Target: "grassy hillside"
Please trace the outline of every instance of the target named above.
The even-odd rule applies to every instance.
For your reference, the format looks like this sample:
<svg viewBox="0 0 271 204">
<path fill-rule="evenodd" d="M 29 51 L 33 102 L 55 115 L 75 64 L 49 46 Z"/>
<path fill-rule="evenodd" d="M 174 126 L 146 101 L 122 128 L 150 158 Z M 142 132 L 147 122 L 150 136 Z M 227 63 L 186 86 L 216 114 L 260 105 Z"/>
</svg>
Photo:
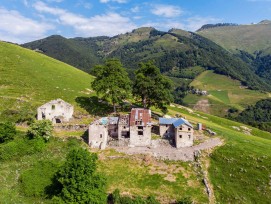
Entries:
<svg viewBox="0 0 271 204">
<path fill-rule="evenodd" d="M 227 26 L 215 27 L 199 31 L 198 34 L 199 34 L 213 41 L 224 48 L 232 52 L 238 52 L 235 50 L 243 50 L 251 54 L 253 54 L 258 51 L 267 49 L 271 47 L 271 23 L 264 24 L 260 23 L 260 24 L 247 25 L 231 26 Z"/>
<path fill-rule="evenodd" d="M 208 169 L 209 174 L 213 187 L 217 203 L 269 203 L 271 198 L 270 180 L 271 158 L 271 154 L 270 150 L 271 144 L 271 134 L 242 124 L 218 117 L 198 112 L 189 113 L 186 109 L 174 107 L 170 107 L 170 115 L 180 114 L 189 120 L 195 122 L 200 122 L 205 126 L 216 132 L 219 136 L 225 140 L 225 145 L 216 149 L 215 151 L 207 156 L 207 160 L 210 160 L 210 165 Z M 204 162 L 206 158 L 202 158 Z"/>
<path fill-rule="evenodd" d="M 76 102 L 76 98 L 86 96 L 90 96 L 91 92 L 90 87 L 90 82 L 92 81 L 93 77 L 82 71 L 54 59 L 30 50 L 8 43 L 0 42 L 0 112 L 0 119 L 2 119 L 13 114 L 20 116 L 30 113 L 34 114 L 37 107 L 50 100 L 60 98 L 75 105 L 76 111 L 85 111 Z"/>
<path fill-rule="evenodd" d="M 259 100 L 270 97 L 270 94 L 248 89 L 241 85 L 240 81 L 232 79 L 226 76 L 216 74 L 212 71 L 205 71 L 193 80 L 189 85 L 199 89 L 208 91 L 209 95 L 207 96 L 201 96 L 190 94 L 184 98 L 184 102 L 188 104 L 190 107 L 194 107 L 200 100 L 208 100 L 210 107 L 208 112 L 217 115 L 223 115 L 227 114 L 227 110 L 231 107 L 238 108 L 236 109 L 242 110 L 249 105 L 255 104 Z"/>
<path fill-rule="evenodd" d="M 215 149 L 211 154 L 210 150 L 202 151 L 200 159 L 201 164 L 208 172 L 208 177 L 210 178 L 215 197 L 217 203 L 269 203 L 271 196 L 270 183 L 271 155 L 270 149 L 271 143 L 271 134 L 242 124 L 221 118 L 199 112 L 188 112 L 185 108 L 179 107 L 169 107 L 169 115 L 173 116 L 177 114 L 181 115 L 194 123 L 201 122 L 205 126 L 216 132 L 220 138 L 224 141 L 224 145 Z M 148 156 L 139 155 L 134 156 L 118 153 L 111 149 L 100 151 L 96 151 L 99 155 L 99 171 L 106 176 L 108 184 L 107 188 L 108 192 L 112 192 L 115 188 L 119 188 L 124 195 L 138 195 L 143 196 L 154 195 L 165 204 L 178 198 L 190 197 L 196 203 L 208 203 L 208 196 L 204 190 L 202 169 L 195 162 L 176 162 L 155 160 Z M 69 149 L 79 144 L 74 140 L 67 139 L 67 133 L 61 139 L 57 138 L 53 138 L 46 145 L 42 147 L 35 143 L 23 139 L 24 132 L 15 136 L 15 140 L 6 144 L 0 144 L 0 159 L 1 163 L 0 170 L 0 200 L 6 203 L 51 203 L 44 190 L 51 182 L 52 175 L 63 161 Z M 81 143 L 80 145 L 86 147 L 86 145 Z"/>
</svg>

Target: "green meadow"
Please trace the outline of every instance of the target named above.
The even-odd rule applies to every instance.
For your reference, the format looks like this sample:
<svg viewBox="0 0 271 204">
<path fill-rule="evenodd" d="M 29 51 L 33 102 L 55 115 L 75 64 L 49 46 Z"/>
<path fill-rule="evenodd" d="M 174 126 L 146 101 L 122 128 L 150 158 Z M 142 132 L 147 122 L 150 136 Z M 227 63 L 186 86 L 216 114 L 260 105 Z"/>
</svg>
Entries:
<svg viewBox="0 0 271 204">
<path fill-rule="evenodd" d="M 90 84 L 93 79 L 92 76 L 84 72 L 66 64 L 36 52 L 28 50 L 12 44 L 0 42 L 0 103 L 0 119 L 4 111 L 10 111 L 7 113 L 28 112 L 35 111 L 37 107 L 50 100 L 60 98 L 74 105 L 76 111 L 84 112 L 84 109 L 80 108 L 80 103 L 75 102 L 82 97 L 88 97 L 93 94 L 90 88 Z"/>
<path fill-rule="evenodd" d="M 215 115 L 224 116 L 229 108 L 234 107 L 240 110 L 242 110 L 249 105 L 254 105 L 258 101 L 270 97 L 270 94 L 254 90 L 247 89 L 247 88 L 241 85 L 240 81 L 232 79 L 232 78 L 222 75 L 215 74 L 213 71 L 206 71 L 202 73 L 191 82 L 189 85 L 202 90 L 206 90 L 209 94 L 208 96 L 198 96 L 191 94 L 187 95 L 183 101 L 191 107 L 193 107 L 199 101 L 206 98 L 209 102 L 211 108 L 209 113 Z"/>
<path fill-rule="evenodd" d="M 200 161 L 206 165 L 208 178 L 211 182 L 216 203 L 270 203 L 271 197 L 270 179 L 271 171 L 271 134 L 249 126 L 213 115 L 200 112 L 190 112 L 184 107 L 176 105 L 169 107 L 169 115 L 173 116 L 177 114 L 187 118 L 192 124 L 201 123 L 206 127 L 216 132 L 218 137 L 223 141 L 223 145 L 207 151 L 202 151 Z M 2 115 L 8 109 L 10 114 L 18 112 L 19 114 L 30 111 L 34 111 L 40 105 L 49 100 L 56 98 L 61 98 L 75 105 L 76 112 L 95 115 L 104 113 L 107 107 L 99 103 L 90 89 L 90 82 L 94 78 L 83 72 L 63 63 L 35 52 L 27 50 L 11 44 L 0 42 L 0 74 L 0 111 Z M 80 146 L 84 148 L 89 148 L 82 139 L 87 135 L 82 131 L 56 131 L 48 143 L 41 143 L 37 140 L 30 140 L 25 137 L 26 128 L 17 126 L 18 132 L 14 140 L 0 145 L 0 203 L 52 203 L 47 193 L 52 183 L 53 174 L 58 170 L 63 162 L 68 151 L 73 148 Z M 124 155 L 109 148 L 103 151 L 88 149 L 99 154 L 99 170 L 107 179 L 107 190 L 110 194 L 114 189 L 119 188 L 122 194 L 130 196 L 148 196 L 153 195 L 164 204 L 188 197 L 195 203 L 210 203 L 202 181 L 203 177 L 201 169 L 195 162 L 177 162 L 156 160 L 150 157 L 142 155 Z M 194 86 L 211 92 L 209 96 L 204 96 L 208 100 L 212 99 L 214 104 L 230 105 L 235 104 L 242 108 L 245 101 L 252 103 L 259 99 L 268 97 L 268 94 L 241 88 L 240 83 L 229 78 L 217 75 L 210 71 L 206 71 L 193 82 Z M 196 103 L 201 97 L 193 95 L 188 95 L 189 101 Z M 207 137 L 213 137 L 206 133 Z"/>
</svg>

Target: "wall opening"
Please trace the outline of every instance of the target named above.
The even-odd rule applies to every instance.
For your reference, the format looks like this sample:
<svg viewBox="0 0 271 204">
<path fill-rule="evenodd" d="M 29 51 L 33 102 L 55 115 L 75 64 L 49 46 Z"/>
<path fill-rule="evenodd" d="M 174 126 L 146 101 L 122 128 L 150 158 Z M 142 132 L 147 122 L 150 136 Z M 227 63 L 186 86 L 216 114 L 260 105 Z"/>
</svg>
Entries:
<svg viewBox="0 0 271 204">
<path fill-rule="evenodd" d="M 61 119 L 57 118 L 55 120 L 56 123 L 61 123 Z"/>
<path fill-rule="evenodd" d="M 55 110 L 55 105 L 52 105 L 51 108 L 53 110 Z"/>
<path fill-rule="evenodd" d="M 138 135 L 143 135 L 143 131 L 138 131 Z"/>
</svg>

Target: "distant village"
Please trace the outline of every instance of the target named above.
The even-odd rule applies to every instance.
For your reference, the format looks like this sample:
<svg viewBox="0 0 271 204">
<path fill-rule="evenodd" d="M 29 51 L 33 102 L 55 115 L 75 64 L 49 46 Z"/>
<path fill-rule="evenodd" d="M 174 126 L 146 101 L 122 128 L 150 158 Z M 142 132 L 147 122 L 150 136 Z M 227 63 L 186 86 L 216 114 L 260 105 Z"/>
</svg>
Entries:
<svg viewBox="0 0 271 204">
<path fill-rule="evenodd" d="M 175 147 L 178 148 L 193 146 L 194 136 L 193 138 L 194 128 L 185 118 L 159 118 L 159 122 L 157 126 L 152 123 L 152 115 L 151 110 L 142 108 L 132 108 L 130 113 L 116 117 L 105 116 L 94 121 L 88 126 L 88 144 L 90 147 L 104 149 L 113 141 L 119 146 L 140 147 L 151 145 L 152 135 L 153 132 L 160 135 L 161 139 L 165 139 L 173 141 Z M 53 124 L 67 122 L 72 118 L 74 109 L 72 105 L 60 99 L 55 99 L 37 108 L 37 119 L 40 120 L 46 119 L 52 121 Z"/>
</svg>

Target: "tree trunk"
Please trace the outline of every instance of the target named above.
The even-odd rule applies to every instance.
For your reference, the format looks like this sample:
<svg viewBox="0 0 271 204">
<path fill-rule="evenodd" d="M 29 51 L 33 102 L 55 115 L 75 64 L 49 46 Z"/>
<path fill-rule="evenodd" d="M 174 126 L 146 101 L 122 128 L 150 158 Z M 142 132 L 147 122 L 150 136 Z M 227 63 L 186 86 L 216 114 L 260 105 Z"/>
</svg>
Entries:
<svg viewBox="0 0 271 204">
<path fill-rule="evenodd" d="M 114 113 L 116 113 L 116 105 L 114 104 L 113 103 Z"/>
<path fill-rule="evenodd" d="M 143 106 L 146 110 L 147 107 L 147 100 L 145 96 L 144 96 L 142 100 Z"/>
</svg>

